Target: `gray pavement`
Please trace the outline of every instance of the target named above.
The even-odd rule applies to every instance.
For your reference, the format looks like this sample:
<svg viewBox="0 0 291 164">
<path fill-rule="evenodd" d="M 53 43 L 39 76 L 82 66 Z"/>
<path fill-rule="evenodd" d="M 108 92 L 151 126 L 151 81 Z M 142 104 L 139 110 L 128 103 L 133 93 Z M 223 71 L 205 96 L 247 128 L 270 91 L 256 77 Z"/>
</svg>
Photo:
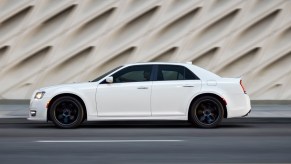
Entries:
<svg viewBox="0 0 291 164">
<path fill-rule="evenodd" d="M 0 163 L 16 164 L 20 163 L 43 164 L 59 163 L 63 164 L 92 163 L 101 163 L 109 164 L 113 163 L 124 164 L 145 164 L 149 163 L 153 164 L 158 163 L 176 164 L 193 163 L 291 163 L 291 104 L 286 103 L 280 104 L 266 103 L 252 104 L 252 112 L 249 116 L 242 118 L 225 119 L 219 128 L 211 129 L 200 129 L 194 127 L 186 121 L 117 121 L 85 122 L 80 128 L 74 129 L 58 129 L 54 127 L 52 123 L 33 122 L 26 120 L 29 106 L 27 102 L 21 103 L 0 103 Z"/>
<path fill-rule="evenodd" d="M 267 118 L 265 117 L 272 118 L 291 118 L 291 104 L 253 104 L 252 107 L 252 111 L 248 117 Z"/>
<path fill-rule="evenodd" d="M 124 164 L 136 164 L 159 163 L 164 164 L 223 163 L 291 163 L 291 118 L 249 118 L 231 119 L 225 120 L 219 128 L 213 129 L 202 129 L 196 128 L 184 121 L 148 122 L 136 121 L 126 122 L 122 121 L 112 122 L 87 122 L 77 129 L 57 129 L 50 123 L 46 123 L 30 122 L 25 119 L 0 119 L 0 163 L 11 164 L 25 163 L 36 164 L 43 163 L 41 164 L 62 163 L 60 164 L 95 163 L 109 164 L 113 163 Z"/>
<path fill-rule="evenodd" d="M 29 111 L 29 104 L 25 103 L 15 104 L 9 104 L 5 103 L 7 104 L 0 104 L 0 118 L 24 118 L 28 117 Z"/>
</svg>

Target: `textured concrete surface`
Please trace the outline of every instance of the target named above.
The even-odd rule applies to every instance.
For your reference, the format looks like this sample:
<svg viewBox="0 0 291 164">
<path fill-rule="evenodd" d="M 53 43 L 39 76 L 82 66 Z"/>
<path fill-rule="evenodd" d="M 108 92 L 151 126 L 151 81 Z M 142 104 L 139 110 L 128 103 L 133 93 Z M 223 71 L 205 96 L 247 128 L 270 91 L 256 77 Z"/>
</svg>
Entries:
<svg viewBox="0 0 291 164">
<path fill-rule="evenodd" d="M 55 84 L 76 82 L 92 80 L 104 72 L 117 66 L 129 63 L 153 61 L 163 61 L 182 62 L 191 61 L 195 64 L 225 77 L 238 77 L 242 76 L 248 92 L 253 99 L 284 100 L 291 99 L 291 92 L 290 88 L 291 82 L 291 41 L 291 0 L 286 0 L 0 0 L 0 99 L 28 99 L 36 88 Z"/>
</svg>

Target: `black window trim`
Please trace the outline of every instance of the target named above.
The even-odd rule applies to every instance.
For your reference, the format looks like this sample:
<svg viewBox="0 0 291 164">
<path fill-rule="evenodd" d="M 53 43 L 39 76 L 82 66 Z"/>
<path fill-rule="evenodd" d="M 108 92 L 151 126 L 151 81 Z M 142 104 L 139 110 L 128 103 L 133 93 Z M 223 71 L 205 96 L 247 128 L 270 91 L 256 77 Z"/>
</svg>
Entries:
<svg viewBox="0 0 291 164">
<path fill-rule="evenodd" d="M 189 69 L 186 67 L 182 65 L 166 64 L 145 64 L 141 65 L 130 65 L 122 68 L 115 72 L 113 72 L 109 75 L 112 76 L 116 73 L 118 73 L 118 72 L 123 70 L 124 69 L 131 67 L 138 66 L 146 66 L 148 65 L 152 67 L 152 69 L 151 76 L 149 81 L 140 81 L 138 82 L 143 82 L 160 81 L 183 81 L 187 80 L 185 81 L 192 80 L 200 80 L 200 78 L 194 73 Z M 193 76 L 197 77 L 194 79 L 190 79 L 186 80 L 188 79 L 178 80 L 160 80 L 156 79 L 158 78 L 158 72 L 159 66 L 163 66 L 161 65 L 166 66 L 179 66 L 184 68 L 184 78 L 186 73 L 186 68 Z M 109 84 L 106 81 L 106 79 L 99 83 L 102 84 Z M 136 83 L 134 82 L 123 82 L 126 83 Z M 108 74 L 106 77 L 109 76 Z"/>
</svg>

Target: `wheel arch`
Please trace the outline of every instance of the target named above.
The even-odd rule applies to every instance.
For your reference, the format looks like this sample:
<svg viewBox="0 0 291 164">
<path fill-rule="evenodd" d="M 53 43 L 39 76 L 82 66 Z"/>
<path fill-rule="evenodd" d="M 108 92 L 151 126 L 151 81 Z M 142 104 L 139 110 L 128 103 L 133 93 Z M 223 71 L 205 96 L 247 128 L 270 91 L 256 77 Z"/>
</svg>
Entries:
<svg viewBox="0 0 291 164">
<path fill-rule="evenodd" d="M 223 98 L 217 94 L 213 93 L 204 93 L 200 94 L 194 97 L 191 102 L 188 109 L 188 120 L 190 115 L 190 110 L 192 105 L 198 98 L 206 96 L 210 96 L 215 98 L 219 100 L 223 107 L 224 113 L 224 114 L 223 118 L 227 118 L 227 113 L 228 115 L 227 110 L 227 103 L 224 98 Z"/>
<path fill-rule="evenodd" d="M 60 93 L 62 94 L 55 95 L 49 102 L 47 106 L 47 120 L 49 121 L 51 120 L 49 112 L 52 105 L 54 101 L 56 101 L 58 98 L 66 96 L 70 96 L 75 98 L 82 104 L 84 112 L 84 116 L 83 120 L 87 119 L 87 109 L 85 104 L 82 98 L 79 96 L 75 94 L 71 93 Z"/>
</svg>

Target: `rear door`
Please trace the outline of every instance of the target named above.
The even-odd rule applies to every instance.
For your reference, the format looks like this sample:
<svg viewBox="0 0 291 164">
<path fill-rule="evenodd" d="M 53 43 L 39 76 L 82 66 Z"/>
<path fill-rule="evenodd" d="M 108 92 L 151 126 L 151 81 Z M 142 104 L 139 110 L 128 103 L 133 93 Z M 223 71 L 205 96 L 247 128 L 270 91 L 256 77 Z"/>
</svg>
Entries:
<svg viewBox="0 0 291 164">
<path fill-rule="evenodd" d="M 177 65 L 159 65 L 155 67 L 156 73 L 156 79 L 153 83 L 152 87 L 151 106 L 152 112 L 152 116 L 179 116 L 186 115 L 188 110 L 189 104 L 194 94 L 200 91 L 201 87 L 201 82 L 199 78 L 192 72 L 187 68 L 183 66 Z"/>
</svg>

